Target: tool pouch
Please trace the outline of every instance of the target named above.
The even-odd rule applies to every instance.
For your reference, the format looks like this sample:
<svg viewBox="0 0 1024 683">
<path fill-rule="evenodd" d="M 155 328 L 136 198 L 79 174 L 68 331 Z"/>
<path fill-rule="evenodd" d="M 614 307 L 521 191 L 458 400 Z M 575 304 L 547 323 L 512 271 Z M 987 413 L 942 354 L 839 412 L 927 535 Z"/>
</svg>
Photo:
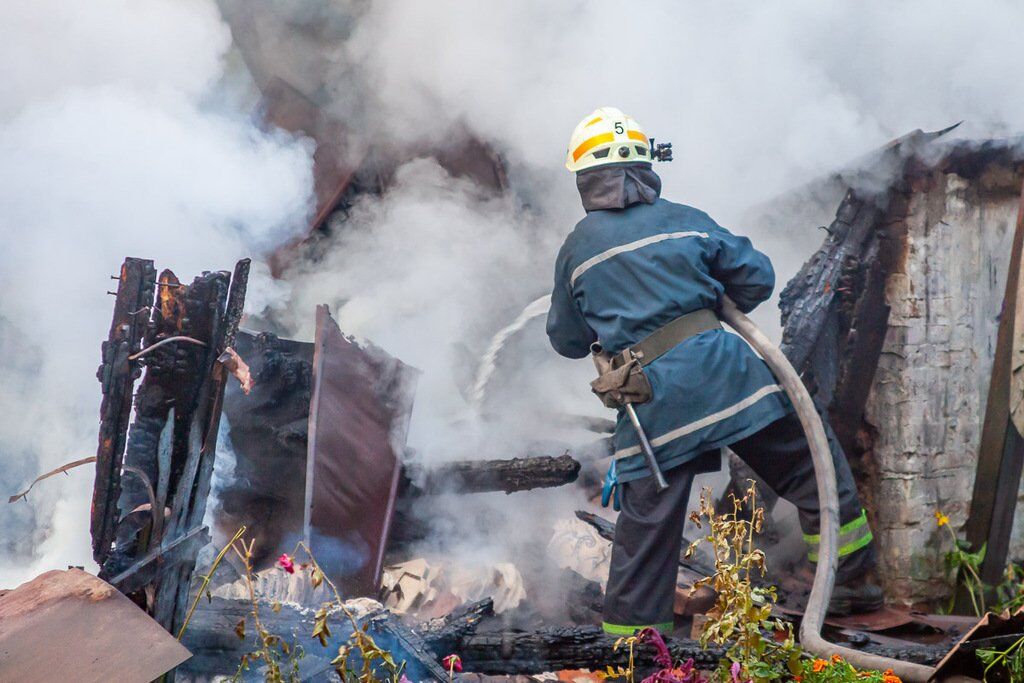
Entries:
<svg viewBox="0 0 1024 683">
<path fill-rule="evenodd" d="M 606 407 L 618 409 L 623 407 L 626 403 L 642 404 L 651 400 L 653 396 L 652 387 L 639 361 L 635 359 L 616 369 L 612 369 L 611 356 L 604 352 L 594 355 L 594 361 L 599 373 L 598 378 L 591 383 L 592 392 L 598 396 Z"/>
</svg>

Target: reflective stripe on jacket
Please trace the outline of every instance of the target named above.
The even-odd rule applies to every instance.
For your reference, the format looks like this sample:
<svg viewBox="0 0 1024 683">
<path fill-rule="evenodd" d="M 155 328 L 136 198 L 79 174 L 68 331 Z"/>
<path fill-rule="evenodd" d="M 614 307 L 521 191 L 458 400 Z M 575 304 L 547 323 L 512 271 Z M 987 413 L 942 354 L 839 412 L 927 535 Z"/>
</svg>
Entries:
<svg viewBox="0 0 1024 683">
<path fill-rule="evenodd" d="M 624 209 L 591 211 L 573 230 L 558 253 L 547 331 L 555 351 L 572 359 L 588 356 L 591 342 L 599 340 L 606 350 L 616 354 L 682 314 L 702 308 L 716 309 L 722 293 L 728 294 L 745 313 L 769 297 L 774 287 L 774 273 L 769 259 L 752 247 L 749 239 L 731 234 L 702 211 L 659 198 L 652 204 L 637 203 Z M 654 400 L 635 407 L 663 469 L 679 465 L 704 452 L 743 439 L 791 411 L 790 404 L 763 361 L 737 336 L 724 330 L 709 330 L 688 339 L 645 368 L 653 388 Z M 619 413 L 614 439 L 620 482 L 647 475 L 634 430 L 623 410 Z"/>
</svg>

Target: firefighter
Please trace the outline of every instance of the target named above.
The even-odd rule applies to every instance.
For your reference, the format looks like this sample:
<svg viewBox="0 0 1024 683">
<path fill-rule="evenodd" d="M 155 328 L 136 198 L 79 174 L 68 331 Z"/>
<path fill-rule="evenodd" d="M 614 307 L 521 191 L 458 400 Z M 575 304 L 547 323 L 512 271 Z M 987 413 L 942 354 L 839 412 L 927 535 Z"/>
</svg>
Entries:
<svg viewBox="0 0 1024 683">
<path fill-rule="evenodd" d="M 605 484 L 605 499 L 614 498 L 619 507 L 604 609 L 604 628 L 608 633 L 629 635 L 642 626 L 671 630 L 678 560 L 691 485 L 696 474 L 719 469 L 721 448 L 728 446 L 778 494 L 797 506 L 811 564 L 817 560 L 819 509 L 816 483 L 808 442 L 789 400 L 766 365 L 741 338 L 723 329 L 715 313 L 724 294 L 729 296 L 745 314 L 770 297 L 775 284 L 772 263 L 745 238 L 731 233 L 700 210 L 661 198 L 661 180 L 652 168 L 652 148 L 646 133 L 634 119 L 613 108 L 604 106 L 582 120 L 572 134 L 565 165 L 575 176 L 586 215 L 575 227 L 558 253 L 547 332 L 557 353 L 576 360 L 587 356 L 596 342 L 616 359 L 619 372 L 605 374 L 591 386 L 607 405 L 619 407 L 612 461 Z M 872 537 L 846 457 L 828 429 L 838 481 L 840 511 L 839 564 L 830 610 L 835 615 L 881 608 L 883 592 L 865 577 L 876 561 Z M 631 400 L 669 487 L 658 491 L 640 449 L 638 435 L 621 406 L 625 396 Z"/>
</svg>

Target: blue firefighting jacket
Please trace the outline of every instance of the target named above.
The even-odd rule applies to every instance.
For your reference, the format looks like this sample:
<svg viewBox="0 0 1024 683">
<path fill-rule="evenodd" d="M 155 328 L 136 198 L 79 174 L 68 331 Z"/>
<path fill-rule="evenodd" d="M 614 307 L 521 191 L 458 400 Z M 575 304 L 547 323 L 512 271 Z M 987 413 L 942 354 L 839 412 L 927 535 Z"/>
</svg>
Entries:
<svg viewBox="0 0 1024 683">
<path fill-rule="evenodd" d="M 702 308 L 716 309 L 724 292 L 746 313 L 770 296 L 774 286 L 774 272 L 768 257 L 753 248 L 749 239 L 731 234 L 700 210 L 658 198 L 652 204 L 638 203 L 623 209 L 591 211 L 568 236 L 557 257 L 551 307 L 546 330 L 554 349 L 564 357 L 585 358 L 595 340 L 612 353 L 620 352 L 681 315 Z M 736 334 L 718 329 L 703 332 L 686 340 L 644 368 L 653 388 L 653 400 L 635 407 L 663 471 L 687 462 L 704 452 L 725 446 L 752 434 L 791 411 L 789 401 L 764 362 Z M 624 410 L 620 409 L 613 441 L 620 483 L 648 475 L 635 432 Z"/>
</svg>

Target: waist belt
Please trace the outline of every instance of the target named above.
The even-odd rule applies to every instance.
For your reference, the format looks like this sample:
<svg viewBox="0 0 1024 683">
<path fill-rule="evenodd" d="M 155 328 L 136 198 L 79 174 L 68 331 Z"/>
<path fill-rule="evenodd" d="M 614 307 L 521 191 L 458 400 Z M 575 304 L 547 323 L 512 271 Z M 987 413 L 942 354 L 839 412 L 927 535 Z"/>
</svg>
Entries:
<svg viewBox="0 0 1024 683">
<path fill-rule="evenodd" d="M 710 309 L 700 309 L 678 317 L 655 331 L 641 341 L 618 354 L 612 360 L 612 369 L 617 369 L 635 359 L 644 367 L 650 364 L 682 342 L 703 332 L 715 329 L 721 329 L 721 324 L 715 312 Z"/>
</svg>

